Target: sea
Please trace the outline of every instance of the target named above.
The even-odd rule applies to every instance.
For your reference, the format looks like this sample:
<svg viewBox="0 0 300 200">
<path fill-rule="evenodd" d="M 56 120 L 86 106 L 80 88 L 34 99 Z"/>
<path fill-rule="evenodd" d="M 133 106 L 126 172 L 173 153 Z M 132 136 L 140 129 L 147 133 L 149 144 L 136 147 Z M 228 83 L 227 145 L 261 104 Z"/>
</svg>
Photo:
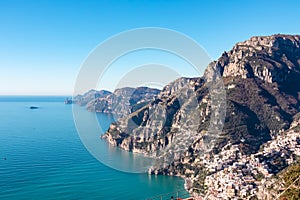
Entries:
<svg viewBox="0 0 300 200">
<path fill-rule="evenodd" d="M 63 103 L 66 97 L 58 96 L 0 96 L 0 199 L 7 199 L 11 200 L 18 199 L 117 199 L 133 200 L 142 199 L 168 199 L 178 191 L 182 191 L 184 187 L 184 182 L 181 178 L 166 176 L 148 175 L 146 171 L 140 170 L 133 171 L 127 170 L 128 166 L 122 167 L 123 160 L 129 158 L 135 158 L 133 164 L 142 162 L 139 157 L 109 145 L 98 137 L 107 129 L 114 118 L 108 114 L 88 112 L 85 108 L 77 105 L 67 105 Z M 101 128 L 99 132 L 90 133 L 88 129 L 82 133 L 77 132 L 72 106 L 78 106 L 77 111 L 82 113 L 79 115 L 97 119 Z M 92 144 L 83 142 L 84 135 L 89 135 Z M 96 155 L 110 155 L 104 159 Z M 152 198 L 164 194 L 163 198 Z M 34 105 L 39 109 L 29 109 Z"/>
</svg>

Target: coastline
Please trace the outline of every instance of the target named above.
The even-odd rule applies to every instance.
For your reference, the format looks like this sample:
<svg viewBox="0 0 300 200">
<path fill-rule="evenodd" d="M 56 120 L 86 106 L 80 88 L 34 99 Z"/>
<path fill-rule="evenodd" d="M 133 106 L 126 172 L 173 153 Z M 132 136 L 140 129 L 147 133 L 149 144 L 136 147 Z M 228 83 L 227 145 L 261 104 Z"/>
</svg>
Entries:
<svg viewBox="0 0 300 200">
<path fill-rule="evenodd" d="M 183 187 L 184 182 L 180 179 L 162 176 L 150 178 L 147 174 L 137 174 L 122 173 L 106 166 L 91 156 L 82 143 L 75 128 L 72 115 L 72 107 L 63 103 L 64 98 L 50 98 L 43 102 L 37 104 L 42 108 L 34 112 L 28 109 L 29 101 L 37 102 L 37 99 L 25 97 L 27 99 L 18 98 L 11 102 L 1 102 L 1 125 L 2 130 L 9 130 L 1 132 L 0 139 L 4 145 L 1 152 L 2 156 L 0 167 L 2 174 L 0 182 L 3 186 L 0 192 L 0 199 L 20 199 L 24 198 L 31 199 L 85 199 L 87 194 L 96 199 L 146 199 L 155 195 L 173 192 Z M 79 110 L 89 116 L 95 116 L 83 108 Z M 106 125 L 105 118 L 109 119 L 109 115 L 103 115 L 104 122 L 101 124 Z M 17 166 L 19 170 L 14 170 Z"/>
<path fill-rule="evenodd" d="M 191 196 L 194 194 L 191 190 L 193 186 L 193 181 L 187 177 L 186 177 L 182 175 L 172 175 L 159 173 L 160 170 L 164 168 L 160 168 L 158 169 L 153 166 L 150 166 L 146 172 L 148 175 L 161 176 L 169 176 L 178 177 L 182 179 L 184 181 L 183 188 L 179 189 L 181 190 L 179 191 L 184 190 L 189 193 L 190 197 Z M 115 143 L 110 140 L 108 140 L 108 136 L 105 134 L 101 134 L 100 137 L 100 139 L 115 147 L 121 149 L 119 150 L 130 152 L 136 154 L 141 155 L 146 158 L 150 158 L 152 159 L 156 157 L 154 156 L 152 156 L 146 153 L 147 152 L 132 151 L 123 148 L 119 146 Z M 105 112 L 104 114 L 106 114 Z"/>
</svg>

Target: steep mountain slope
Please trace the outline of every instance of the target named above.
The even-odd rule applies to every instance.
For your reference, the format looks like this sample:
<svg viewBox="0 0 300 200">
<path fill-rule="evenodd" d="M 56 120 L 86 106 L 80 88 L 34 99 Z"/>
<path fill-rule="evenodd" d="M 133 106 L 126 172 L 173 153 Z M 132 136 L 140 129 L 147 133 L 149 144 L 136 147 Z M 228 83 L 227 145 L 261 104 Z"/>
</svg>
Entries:
<svg viewBox="0 0 300 200">
<path fill-rule="evenodd" d="M 78 95 L 73 98 L 73 101 L 77 104 L 81 106 L 85 106 L 87 104 L 91 101 L 96 99 L 97 98 L 104 98 L 108 95 L 112 93 L 111 92 L 104 90 L 99 90 L 101 91 L 93 90 L 93 89 L 89 91 L 82 95 Z"/>
<path fill-rule="evenodd" d="M 234 143 L 239 142 L 242 137 L 246 140 L 246 144 L 252 145 L 245 145 L 246 151 L 250 150 L 249 152 L 257 150 L 262 143 L 270 139 L 272 134 L 279 130 L 288 128 L 294 114 L 299 111 L 299 103 L 298 92 L 300 91 L 299 84 L 295 84 L 299 77 L 299 57 L 300 53 L 299 42 L 299 37 L 293 36 L 276 35 L 268 37 L 254 37 L 249 40 L 242 43 L 238 43 L 231 51 L 224 53 L 218 61 L 211 63 L 205 73 L 204 79 L 208 80 L 212 77 L 213 71 L 211 68 L 218 69 L 222 76 L 227 96 L 227 104 L 226 117 L 223 131 L 220 138 L 216 150 L 224 142 L 230 141 Z M 116 130 L 127 135 L 118 145 L 127 150 L 151 152 L 164 148 L 176 130 L 176 126 L 181 125 L 179 134 L 183 134 L 185 130 L 181 127 L 188 124 L 187 130 L 196 136 L 203 130 L 207 129 L 207 123 L 210 117 L 209 92 L 208 83 L 201 78 L 181 78 L 166 86 L 159 95 L 157 99 L 141 109 L 120 120 L 116 125 L 116 128 L 108 131 L 117 135 Z M 192 107 L 199 109 L 198 112 L 193 112 L 196 116 L 187 116 L 192 110 L 184 110 L 186 104 L 190 104 L 194 100 L 197 104 Z M 197 126 L 197 129 L 191 130 L 190 126 Z M 128 146 L 132 143 L 138 146 Z M 110 141 L 114 140 L 111 136 Z"/>
<path fill-rule="evenodd" d="M 85 94 L 75 97 L 75 102 L 82 106 L 86 106 L 88 111 L 92 111 L 106 113 L 116 114 L 116 118 L 127 115 L 132 112 L 142 107 L 149 102 L 154 100 L 160 91 L 160 90 L 152 88 L 144 87 L 133 88 L 127 87 L 117 89 L 112 93 L 108 91 L 102 90 L 98 91 L 94 90 L 91 90 Z"/>
<path fill-rule="evenodd" d="M 253 37 L 244 42 L 238 43 L 229 52 L 224 52 L 218 60 L 209 64 L 203 78 L 181 78 L 165 86 L 156 99 L 143 107 L 113 123 L 104 136 L 110 143 L 129 151 L 138 152 L 157 158 L 157 161 L 149 172 L 154 173 L 183 176 L 192 180 L 192 193 L 204 193 L 213 187 L 206 182 L 209 188 L 203 187 L 207 177 L 211 176 L 217 179 L 224 169 L 245 158 L 255 156 L 263 144 L 276 139 L 282 133 L 290 127 L 294 117 L 300 110 L 299 106 L 300 78 L 300 36 L 282 35 L 275 35 L 262 37 Z M 234 186 L 227 186 L 231 191 L 230 196 L 243 195 L 235 192 Z M 253 176 L 246 173 L 242 176 Z M 222 83 L 217 74 L 221 76 Z M 270 173 L 278 173 L 271 170 Z"/>
</svg>

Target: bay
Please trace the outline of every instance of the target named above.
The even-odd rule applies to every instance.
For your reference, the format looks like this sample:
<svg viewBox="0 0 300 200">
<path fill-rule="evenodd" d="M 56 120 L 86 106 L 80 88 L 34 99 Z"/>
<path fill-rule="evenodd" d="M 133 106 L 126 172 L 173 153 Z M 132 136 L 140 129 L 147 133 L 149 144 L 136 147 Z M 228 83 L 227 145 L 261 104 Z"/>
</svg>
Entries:
<svg viewBox="0 0 300 200">
<path fill-rule="evenodd" d="M 0 98 L 0 199 L 134 199 L 146 199 L 158 195 L 177 191 L 183 189 L 183 180 L 177 177 L 173 177 L 149 175 L 146 173 L 127 173 L 116 170 L 104 164 L 91 155 L 82 142 L 77 132 L 73 118 L 72 106 L 63 104 L 65 97 L 51 97 L 46 96 L 42 97 L 32 96 L 4 96 Z M 99 139 L 94 141 L 94 145 L 98 147 L 102 151 L 107 151 L 112 155 L 111 162 L 119 162 L 115 157 L 124 157 L 125 152 L 114 147 L 107 148 L 107 144 Z M 113 119 L 110 115 L 97 113 L 97 117 L 102 130 L 106 130 Z M 87 115 L 93 115 L 93 113 L 89 113 L 82 107 L 82 111 Z M 29 109 L 30 106 L 37 106 L 39 109 Z"/>
</svg>

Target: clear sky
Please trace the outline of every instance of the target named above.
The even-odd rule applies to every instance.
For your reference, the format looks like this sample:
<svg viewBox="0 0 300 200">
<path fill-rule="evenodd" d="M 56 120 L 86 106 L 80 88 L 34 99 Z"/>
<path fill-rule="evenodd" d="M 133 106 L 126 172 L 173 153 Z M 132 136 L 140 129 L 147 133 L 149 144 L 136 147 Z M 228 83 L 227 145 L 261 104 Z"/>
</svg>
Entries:
<svg viewBox="0 0 300 200">
<path fill-rule="evenodd" d="M 254 35 L 269 35 L 279 33 L 300 34 L 300 24 L 299 15 L 300 1 L 252 0 L 241 0 L 237 1 L 223 0 L 197 0 L 193 1 L 185 0 L 180 1 L 172 0 L 159 1 L 155 0 L 137 0 L 133 1 L 117 0 L 78 1 L 72 0 L 27 1 L 1 0 L 0 7 L 0 95 L 65 95 L 72 94 L 75 80 L 81 65 L 90 52 L 100 43 L 111 36 L 130 29 L 145 27 L 160 27 L 172 29 L 184 33 L 202 45 L 213 59 L 217 59 L 223 51 L 230 50 L 235 43 L 245 40 Z M 114 77 L 111 77 L 112 86 L 107 82 L 100 88 L 113 89 Z M 192 71 L 184 75 L 193 76 Z M 128 66 L 122 66 L 123 68 L 130 67 L 130 61 Z"/>
</svg>

